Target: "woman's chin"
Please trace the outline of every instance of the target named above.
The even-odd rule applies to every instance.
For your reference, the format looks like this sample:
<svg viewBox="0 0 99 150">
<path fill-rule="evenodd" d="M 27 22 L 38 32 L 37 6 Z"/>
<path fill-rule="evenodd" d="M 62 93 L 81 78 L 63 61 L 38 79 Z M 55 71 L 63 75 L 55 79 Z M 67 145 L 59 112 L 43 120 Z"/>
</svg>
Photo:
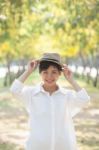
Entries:
<svg viewBox="0 0 99 150">
<path fill-rule="evenodd" d="M 45 84 L 49 86 L 51 86 L 55 85 L 55 82 L 50 82 L 46 81 Z"/>
</svg>

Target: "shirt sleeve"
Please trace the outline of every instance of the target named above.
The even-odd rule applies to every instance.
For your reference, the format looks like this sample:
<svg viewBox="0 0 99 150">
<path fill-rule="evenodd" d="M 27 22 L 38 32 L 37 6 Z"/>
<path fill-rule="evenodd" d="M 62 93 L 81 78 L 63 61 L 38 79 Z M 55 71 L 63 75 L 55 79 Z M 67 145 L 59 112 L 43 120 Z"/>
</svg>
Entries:
<svg viewBox="0 0 99 150">
<path fill-rule="evenodd" d="M 27 111 L 31 102 L 31 97 L 29 96 L 31 96 L 29 87 L 24 85 L 22 82 L 17 79 L 15 79 L 10 88 L 10 92 L 12 93 L 14 97 L 23 102 L 25 106 L 27 109 Z"/>
<path fill-rule="evenodd" d="M 82 108 L 86 106 L 90 101 L 90 97 L 84 88 L 81 89 L 81 90 L 77 92 L 73 90 L 70 90 L 68 94 L 69 105 L 71 116 L 72 114 L 72 117 L 76 115 L 81 109 Z"/>
</svg>

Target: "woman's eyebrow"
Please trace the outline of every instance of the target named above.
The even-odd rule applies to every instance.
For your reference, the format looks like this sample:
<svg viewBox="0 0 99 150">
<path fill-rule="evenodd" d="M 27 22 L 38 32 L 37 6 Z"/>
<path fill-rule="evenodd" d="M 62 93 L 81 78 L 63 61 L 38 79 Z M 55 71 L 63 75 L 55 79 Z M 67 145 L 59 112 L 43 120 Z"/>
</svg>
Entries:
<svg viewBox="0 0 99 150">
<path fill-rule="evenodd" d="M 53 69 L 53 71 L 57 71 L 57 69 Z"/>
</svg>

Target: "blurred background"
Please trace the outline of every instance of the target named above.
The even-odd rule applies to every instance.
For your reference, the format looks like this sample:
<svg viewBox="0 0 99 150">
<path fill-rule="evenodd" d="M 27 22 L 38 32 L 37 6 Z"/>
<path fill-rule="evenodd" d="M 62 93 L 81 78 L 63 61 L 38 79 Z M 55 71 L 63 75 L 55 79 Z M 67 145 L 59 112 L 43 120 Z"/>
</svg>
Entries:
<svg viewBox="0 0 99 150">
<path fill-rule="evenodd" d="M 77 139 L 79 150 L 99 150 L 99 0 L 15 0 L 0 0 L 0 150 L 23 150 L 23 146 L 27 137 L 28 133 L 28 115 L 23 105 L 13 97 L 9 91 L 10 86 L 14 79 L 19 77 L 23 73 L 26 68 L 27 62 L 32 59 L 39 59 L 44 52 L 58 52 L 62 57 L 62 62 L 67 64 L 73 72 L 75 79 L 80 85 L 86 89 L 91 97 L 91 101 L 90 105 L 86 106 L 74 119 L 75 126 Z M 24 84 L 30 84 L 34 85 L 40 81 L 38 70 L 36 70 L 28 79 Z M 62 76 L 59 81 L 61 85 L 65 87 L 72 88 Z"/>
</svg>

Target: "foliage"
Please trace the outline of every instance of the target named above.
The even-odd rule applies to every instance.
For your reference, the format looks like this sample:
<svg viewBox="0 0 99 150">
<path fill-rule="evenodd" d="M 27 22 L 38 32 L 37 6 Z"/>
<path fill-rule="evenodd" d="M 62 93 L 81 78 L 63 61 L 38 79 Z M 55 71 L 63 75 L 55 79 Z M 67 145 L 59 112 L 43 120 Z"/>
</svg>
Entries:
<svg viewBox="0 0 99 150">
<path fill-rule="evenodd" d="M 69 57 L 78 56 L 80 51 L 84 55 L 88 56 L 99 49 L 99 23 L 98 25 L 99 15 L 98 11 L 99 9 L 99 0 L 81 0 L 83 1 L 75 0 L 71 1 L 71 0 L 60 1 L 56 0 L 51 1 L 47 0 L 40 0 L 42 1 L 37 0 L 33 1 L 23 0 L 18 0 L 14 1 L 12 0 L 8 1 L 4 0 L 0 2 L 0 56 L 5 59 L 5 55 L 3 53 L 11 54 L 11 58 L 15 58 L 33 57 L 37 57 L 45 51 L 57 51 L 63 55 Z"/>
</svg>

